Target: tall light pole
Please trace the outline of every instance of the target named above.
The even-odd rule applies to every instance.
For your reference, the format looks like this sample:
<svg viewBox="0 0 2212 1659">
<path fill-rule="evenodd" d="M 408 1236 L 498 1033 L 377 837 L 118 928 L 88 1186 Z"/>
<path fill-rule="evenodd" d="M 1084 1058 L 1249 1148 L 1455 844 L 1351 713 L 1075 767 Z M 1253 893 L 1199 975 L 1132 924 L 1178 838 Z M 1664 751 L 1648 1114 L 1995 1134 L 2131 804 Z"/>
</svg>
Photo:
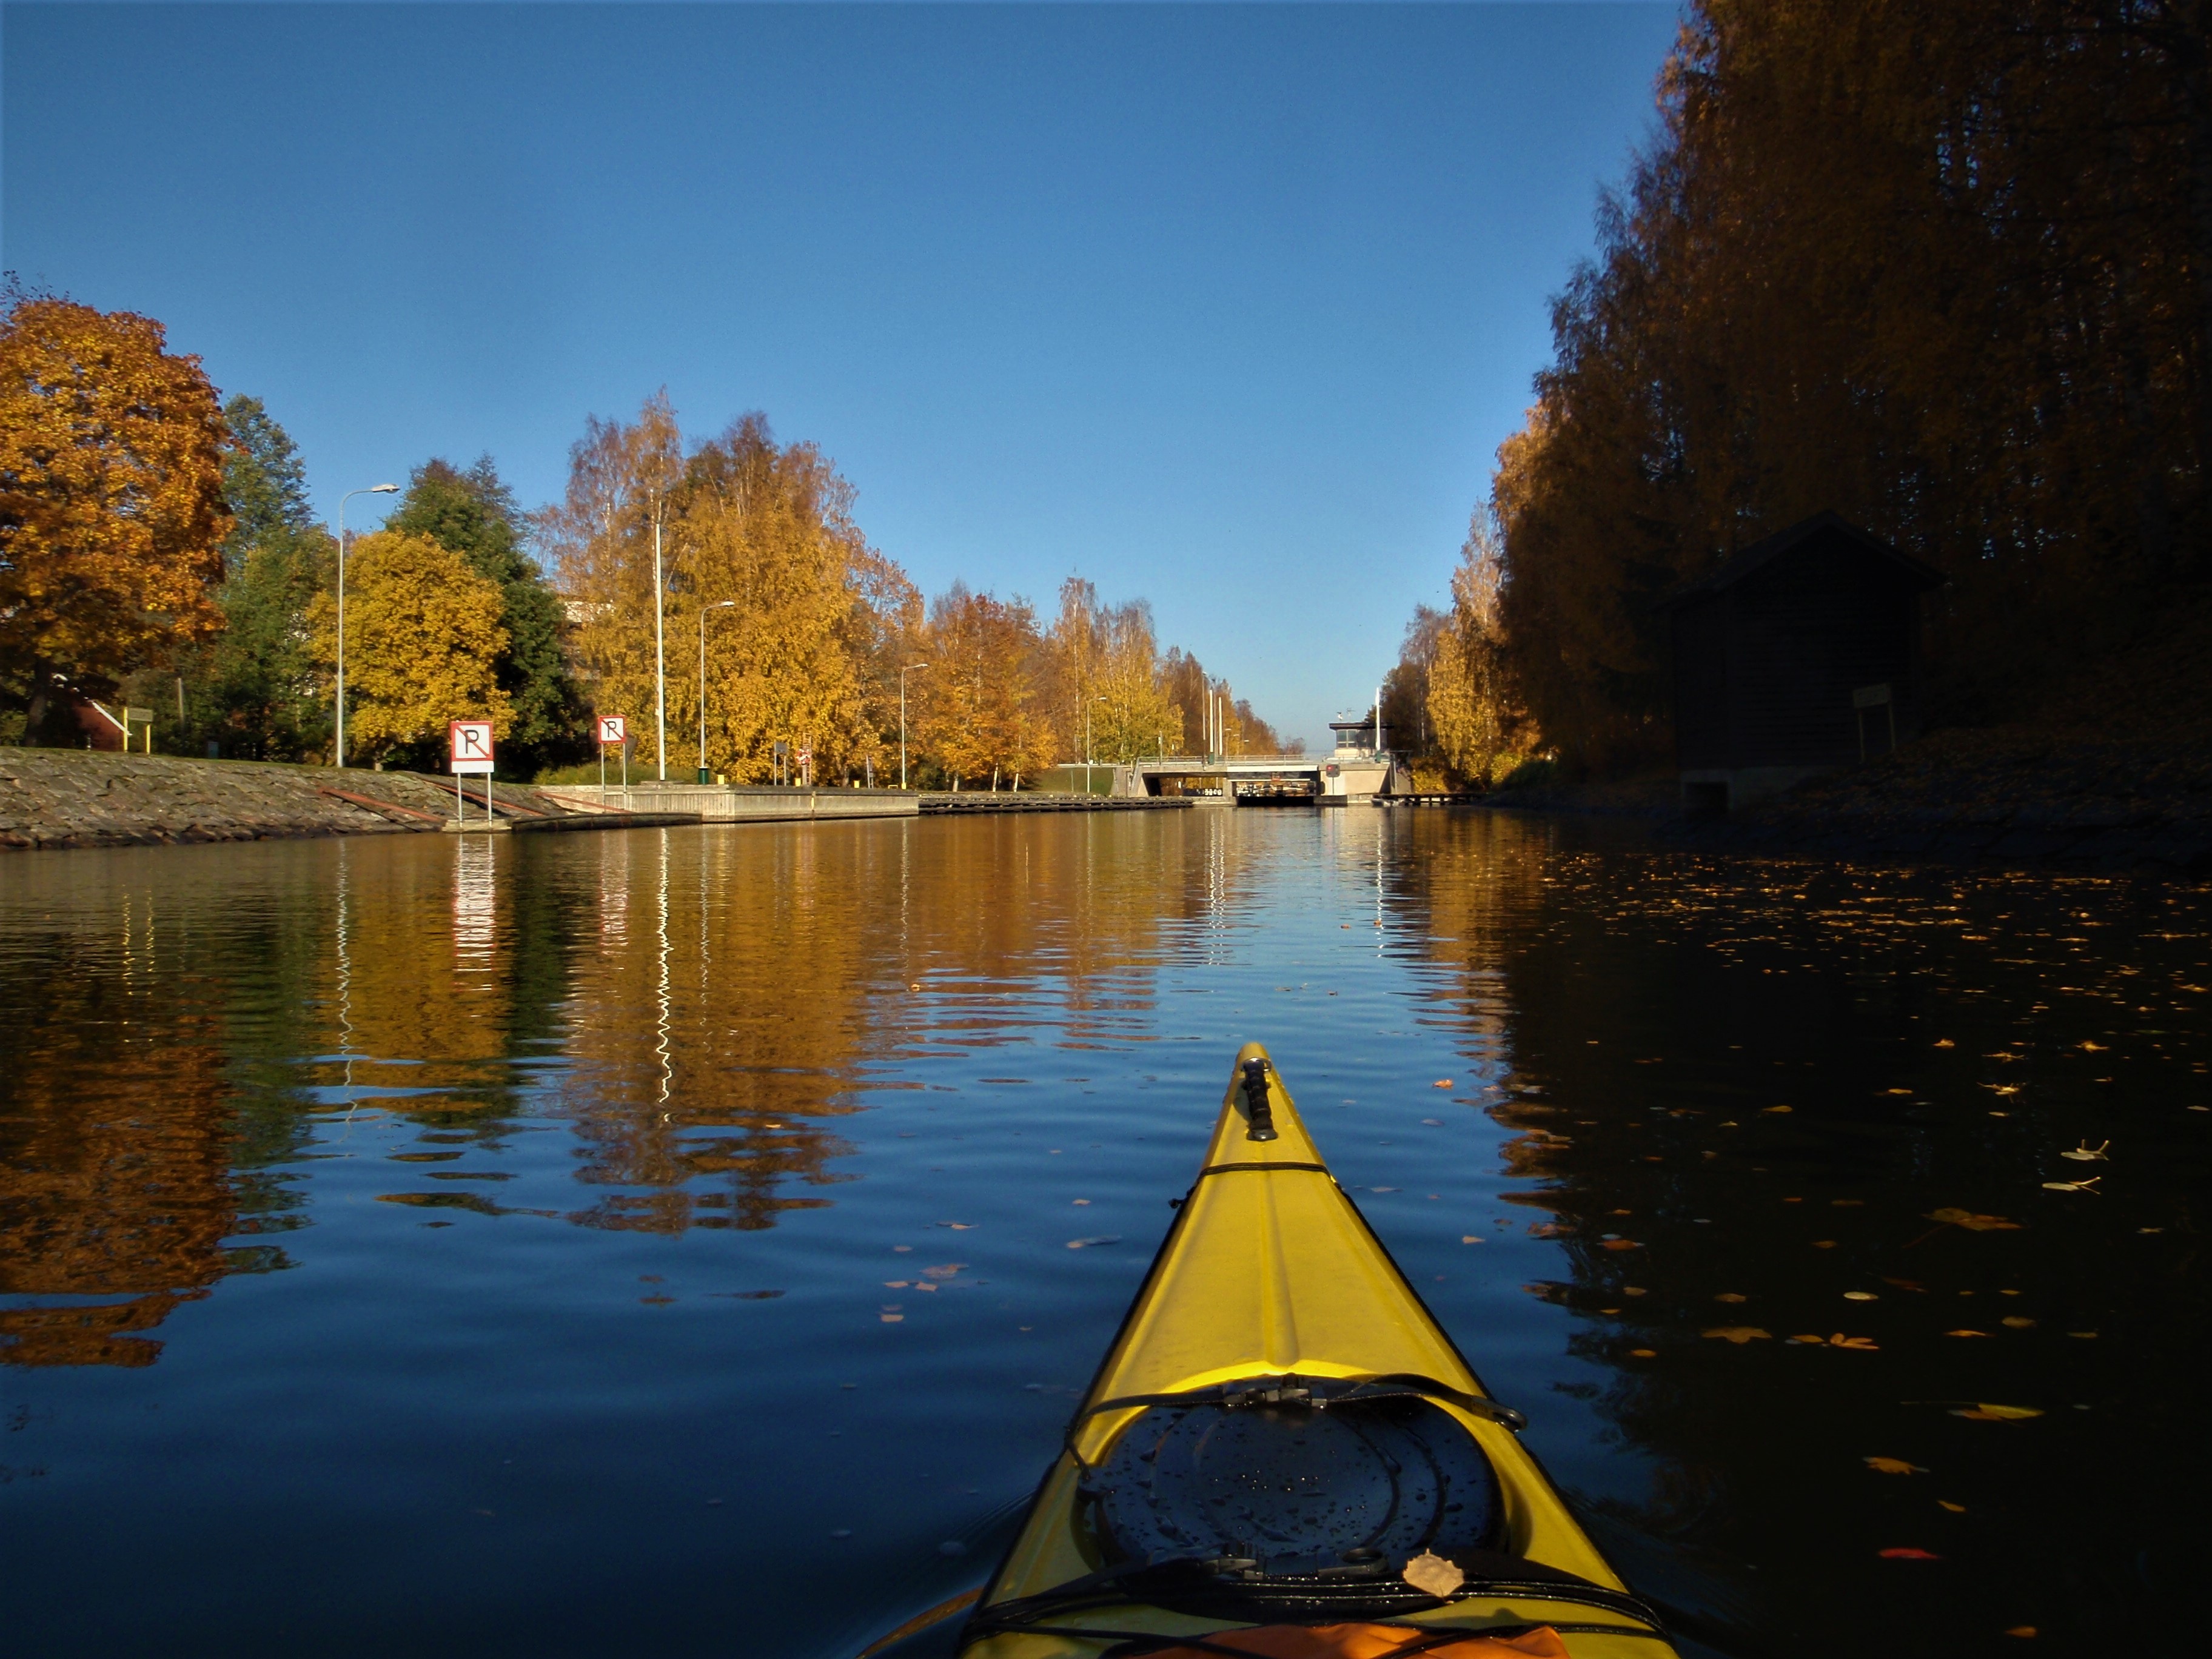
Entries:
<svg viewBox="0 0 2212 1659">
<path fill-rule="evenodd" d="M 345 766 L 344 614 L 344 574 L 346 546 L 344 526 L 344 504 L 354 495 L 368 493 L 398 493 L 397 484 L 386 483 L 346 492 L 341 496 L 337 514 L 337 667 L 335 695 L 335 764 L 341 770 Z"/>
<path fill-rule="evenodd" d="M 662 543 L 663 505 L 665 497 L 664 492 L 655 495 L 653 512 L 653 561 L 655 598 L 656 691 L 656 721 L 659 781 L 666 782 L 665 753 L 666 750 Z"/>
<path fill-rule="evenodd" d="M 698 783 L 706 784 L 710 781 L 706 749 L 707 730 L 707 671 L 705 645 L 705 623 L 709 611 L 735 607 L 737 601 L 726 600 L 703 605 L 699 615 L 699 738 L 697 763 Z"/>
<path fill-rule="evenodd" d="M 900 789 L 907 789 L 907 695 L 906 677 L 910 672 L 927 671 L 932 665 L 924 662 L 906 665 L 901 670 Z"/>
</svg>

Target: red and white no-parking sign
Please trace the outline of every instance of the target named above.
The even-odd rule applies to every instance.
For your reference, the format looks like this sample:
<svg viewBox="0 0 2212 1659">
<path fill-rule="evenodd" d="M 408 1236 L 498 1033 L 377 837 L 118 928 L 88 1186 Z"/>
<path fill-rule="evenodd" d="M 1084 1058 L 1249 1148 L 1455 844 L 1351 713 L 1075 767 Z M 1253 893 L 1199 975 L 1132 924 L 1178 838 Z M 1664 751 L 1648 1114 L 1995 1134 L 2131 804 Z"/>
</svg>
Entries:
<svg viewBox="0 0 2212 1659">
<path fill-rule="evenodd" d="M 618 715 L 604 715 L 598 718 L 599 741 L 602 745 L 620 744 L 626 741 L 626 721 L 624 717 Z"/>
<path fill-rule="evenodd" d="M 449 723 L 450 771 L 458 775 L 490 775 L 494 769 L 494 724 L 489 720 L 453 720 Z"/>
</svg>

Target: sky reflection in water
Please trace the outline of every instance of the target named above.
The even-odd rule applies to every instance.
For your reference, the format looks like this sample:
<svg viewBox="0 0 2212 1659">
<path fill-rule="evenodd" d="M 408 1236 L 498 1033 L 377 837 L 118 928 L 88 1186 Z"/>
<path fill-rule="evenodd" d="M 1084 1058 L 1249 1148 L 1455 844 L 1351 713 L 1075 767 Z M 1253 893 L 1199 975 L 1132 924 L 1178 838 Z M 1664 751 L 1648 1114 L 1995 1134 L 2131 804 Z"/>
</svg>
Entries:
<svg viewBox="0 0 2212 1659">
<path fill-rule="evenodd" d="M 1192 1173 L 1239 1041 L 1267 1041 L 1338 1174 L 1632 1581 L 1718 1648 L 1746 1654 L 2009 1648 L 2008 1628 L 2066 1643 L 2177 1634 L 2190 1565 L 2204 1548 L 2206 1312 L 2197 1213 L 2207 1166 L 2207 893 L 2200 887 L 1962 871 L 1846 870 L 1656 853 L 1603 828 L 1471 814 L 1206 812 L 79 853 L 0 860 L 0 1594 L 29 1652 L 843 1653 L 981 1575 L 1036 1478 Z"/>
</svg>

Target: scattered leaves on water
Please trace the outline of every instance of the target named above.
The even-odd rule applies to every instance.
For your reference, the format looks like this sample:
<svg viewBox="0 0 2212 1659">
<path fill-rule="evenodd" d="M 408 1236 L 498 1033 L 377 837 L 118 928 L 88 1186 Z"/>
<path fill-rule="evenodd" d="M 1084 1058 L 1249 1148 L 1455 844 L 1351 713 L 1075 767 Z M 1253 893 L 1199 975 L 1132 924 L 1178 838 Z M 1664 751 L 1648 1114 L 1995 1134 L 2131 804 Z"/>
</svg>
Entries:
<svg viewBox="0 0 2212 1659">
<path fill-rule="evenodd" d="M 1945 1206 L 1928 1213 L 1926 1219 L 1975 1231 L 2022 1230 L 2022 1224 L 1999 1215 L 1982 1214 L 1954 1206 Z"/>
<path fill-rule="evenodd" d="M 2075 1182 L 2047 1182 L 2041 1184 L 2045 1189 L 2063 1192 L 2072 1192 L 2099 1195 L 2098 1184 L 2101 1180 L 2101 1176 Z"/>
<path fill-rule="evenodd" d="M 945 1279 L 952 1277 L 969 1265 L 965 1263 L 951 1263 L 936 1266 L 926 1267 L 921 1270 L 925 1277 L 933 1279 Z"/>
<path fill-rule="evenodd" d="M 1949 1512 L 1962 1514 L 1966 1512 L 1966 1506 L 1947 1500 L 1936 1500 L 1939 1507 Z"/>
<path fill-rule="evenodd" d="M 1109 1245 L 1120 1242 L 1121 1235 L 1104 1235 L 1077 1239 L 1068 1242 L 1066 1247 L 1070 1249 L 1075 1249 Z"/>
<path fill-rule="evenodd" d="M 1612 1251 L 1623 1251 L 1644 1248 L 1639 1242 L 1627 1239 L 1615 1239 L 1602 1242 L 1601 1248 Z"/>
<path fill-rule="evenodd" d="M 1717 1295 L 1713 1299 L 1723 1304 L 1741 1304 L 1749 1299 L 1742 1294 L 1732 1292 L 1723 1292 Z"/>
<path fill-rule="evenodd" d="M 1646 1348 L 1630 1350 L 1631 1357 L 1641 1358 L 1656 1358 L 1656 1351 Z"/>
<path fill-rule="evenodd" d="M 1985 1338 L 1990 1334 L 1983 1331 L 1968 1328 L 1959 1328 L 1944 1333 L 1947 1336 L 1954 1338 Z"/>
<path fill-rule="evenodd" d="M 1868 1455 L 1862 1460 L 1873 1471 L 1885 1474 L 1901 1475 L 1928 1473 L 1928 1469 L 1903 1460 L 1887 1456 Z"/>
<path fill-rule="evenodd" d="M 1474 1235 L 1466 1235 L 1462 1237 L 1460 1243 L 1463 1244 L 1477 1244 L 1484 1242 L 1481 1237 Z"/>
<path fill-rule="evenodd" d="M 1405 1583 L 1425 1594 L 1441 1599 L 1448 1597 L 1465 1582 L 1465 1572 L 1455 1564 L 1427 1550 L 1408 1561 L 1402 1575 Z"/>
<path fill-rule="evenodd" d="M 902 1322 L 904 1316 L 903 1313 L 895 1313 L 886 1312 L 879 1314 L 879 1318 L 882 1322 Z"/>
<path fill-rule="evenodd" d="M 1790 1343 L 1808 1346 L 1825 1346 L 1826 1339 L 1816 1334 L 1798 1334 L 1787 1339 Z"/>
<path fill-rule="evenodd" d="M 1450 1089 L 1456 1086 L 1455 1079 L 1442 1079 L 1435 1081 L 1431 1086 L 1439 1089 Z"/>
<path fill-rule="evenodd" d="M 1790 1105 L 1783 1104 L 1763 1109 L 1764 1115 L 1784 1115 L 1792 1113 L 1794 1109 Z"/>
<path fill-rule="evenodd" d="M 1861 1336 L 1850 1336 L 1838 1333 L 1830 1336 L 1828 1346 L 1836 1348 L 1869 1352 L 1878 1351 L 1879 1346 L 1872 1338 Z"/>
<path fill-rule="evenodd" d="M 1622 1287 L 1622 1294 L 1630 1297 L 1641 1297 L 1649 1293 L 1644 1287 L 1626 1285 Z"/>
<path fill-rule="evenodd" d="M 1972 1420 L 1983 1421 L 2015 1421 L 2033 1419 L 2045 1414 L 2039 1408 L 1984 1402 L 1966 1407 L 1953 1407 L 1948 1414 Z"/>
<path fill-rule="evenodd" d="M 1723 1340 L 1739 1346 L 1744 1346 L 1755 1340 L 1771 1340 L 1771 1334 L 1763 1328 L 1746 1326 L 1732 1326 L 1707 1329 L 1701 1334 L 1705 1338 Z"/>
<path fill-rule="evenodd" d="M 2095 1148 L 2091 1148 L 2084 1138 L 2075 1149 L 2063 1151 L 2059 1154 L 2062 1158 L 2076 1162 L 2109 1161 L 2107 1155 L 2111 1141 L 2106 1139 Z"/>
<path fill-rule="evenodd" d="M 1842 1293 L 1844 1299 L 1858 1302 L 1869 1302 L 1879 1299 L 1877 1294 L 1861 1291 L 1853 1291 Z"/>
<path fill-rule="evenodd" d="M 1954 1040 L 1947 1038 L 1937 1040 L 1933 1045 L 1936 1048 L 1945 1049 L 1955 1048 L 1956 1044 Z"/>
<path fill-rule="evenodd" d="M 2016 1329 L 2023 1329 L 2033 1328 L 2038 1322 L 2035 1319 L 2021 1316 L 2005 1316 L 2001 1322 L 2007 1327 Z"/>
<path fill-rule="evenodd" d="M 1936 1561 L 1943 1559 L 1939 1555 L 1915 1547 L 1898 1547 L 1882 1549 L 1877 1552 L 1879 1557 L 1884 1559 L 1927 1561 Z"/>
</svg>

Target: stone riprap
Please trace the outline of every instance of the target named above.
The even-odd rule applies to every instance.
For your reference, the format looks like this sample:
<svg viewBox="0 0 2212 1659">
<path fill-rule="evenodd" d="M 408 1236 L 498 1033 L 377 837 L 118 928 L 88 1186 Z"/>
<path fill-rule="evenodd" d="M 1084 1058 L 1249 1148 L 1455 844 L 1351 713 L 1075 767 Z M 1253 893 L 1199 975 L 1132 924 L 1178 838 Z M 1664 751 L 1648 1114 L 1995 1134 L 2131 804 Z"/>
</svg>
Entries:
<svg viewBox="0 0 2212 1659">
<path fill-rule="evenodd" d="M 417 774 L 73 750 L 0 746 L 0 850 L 220 842 L 337 835 L 440 832 L 455 814 L 452 782 Z M 565 809 L 531 788 L 494 782 L 494 799 L 499 817 L 517 823 L 569 816 Z M 466 780 L 472 814 L 483 812 L 483 779 Z"/>
</svg>

